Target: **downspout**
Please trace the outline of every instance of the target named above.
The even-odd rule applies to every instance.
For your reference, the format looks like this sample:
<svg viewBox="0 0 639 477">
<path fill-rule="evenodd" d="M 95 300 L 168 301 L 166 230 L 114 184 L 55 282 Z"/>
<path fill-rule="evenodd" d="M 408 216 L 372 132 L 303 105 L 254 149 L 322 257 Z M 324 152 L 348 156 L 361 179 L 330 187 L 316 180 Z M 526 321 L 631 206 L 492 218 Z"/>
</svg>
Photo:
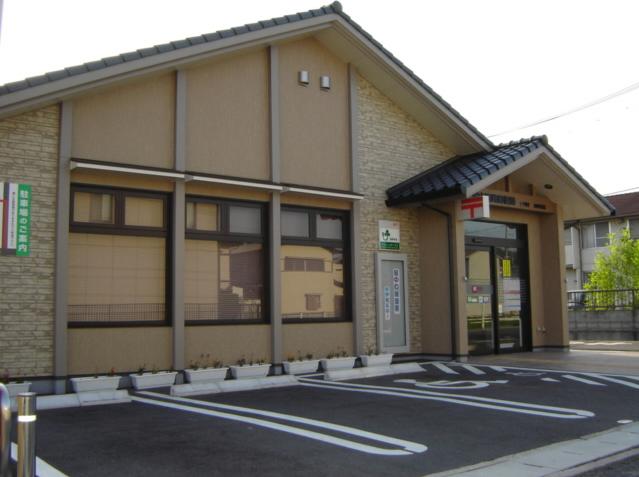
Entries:
<svg viewBox="0 0 639 477">
<path fill-rule="evenodd" d="M 584 289 L 583 276 L 583 249 L 582 230 L 582 226 L 581 222 L 577 222 L 578 241 L 579 253 L 579 272 L 578 277 L 579 289 L 582 290 Z"/>
<path fill-rule="evenodd" d="M 457 357 L 456 334 L 455 314 L 454 311 L 455 307 L 454 286 L 454 278 L 453 271 L 454 263 L 452 245 L 452 230 L 453 224 L 451 214 L 447 212 L 424 203 L 421 204 L 423 206 L 446 217 L 447 223 L 448 252 L 449 272 L 449 282 L 450 318 L 451 340 L 451 357 L 453 360 Z"/>
</svg>

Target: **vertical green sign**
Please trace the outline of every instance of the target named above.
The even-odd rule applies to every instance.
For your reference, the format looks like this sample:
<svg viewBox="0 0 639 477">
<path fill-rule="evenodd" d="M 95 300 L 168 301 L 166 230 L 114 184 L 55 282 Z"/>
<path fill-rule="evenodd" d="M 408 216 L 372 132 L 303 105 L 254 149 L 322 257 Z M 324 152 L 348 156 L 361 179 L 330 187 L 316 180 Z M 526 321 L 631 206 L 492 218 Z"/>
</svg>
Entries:
<svg viewBox="0 0 639 477">
<path fill-rule="evenodd" d="M 16 250 L 16 256 L 29 256 L 30 252 L 31 211 L 31 186 L 26 184 L 18 184 L 18 210 Z"/>
</svg>

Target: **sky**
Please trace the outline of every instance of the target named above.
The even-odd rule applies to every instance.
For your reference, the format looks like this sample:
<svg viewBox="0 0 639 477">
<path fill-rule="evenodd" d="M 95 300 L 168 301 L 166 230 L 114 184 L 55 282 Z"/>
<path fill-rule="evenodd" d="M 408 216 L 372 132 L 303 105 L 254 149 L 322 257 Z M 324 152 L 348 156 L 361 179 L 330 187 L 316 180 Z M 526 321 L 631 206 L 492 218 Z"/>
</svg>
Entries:
<svg viewBox="0 0 639 477">
<path fill-rule="evenodd" d="M 600 192 L 606 194 L 639 188 L 639 151 L 635 140 L 639 127 L 639 2 L 632 0 L 392 0 L 342 0 L 343 10 L 372 35 L 496 144 L 546 133 L 551 145 Z M 4 6 L 0 34 L 0 84 L 120 53 L 321 6 L 321 0 L 107 0 L 0 0 Z M 560 115 L 634 85 L 628 93 L 569 115 Z M 530 127 L 522 127 L 559 114 L 560 118 Z"/>
</svg>

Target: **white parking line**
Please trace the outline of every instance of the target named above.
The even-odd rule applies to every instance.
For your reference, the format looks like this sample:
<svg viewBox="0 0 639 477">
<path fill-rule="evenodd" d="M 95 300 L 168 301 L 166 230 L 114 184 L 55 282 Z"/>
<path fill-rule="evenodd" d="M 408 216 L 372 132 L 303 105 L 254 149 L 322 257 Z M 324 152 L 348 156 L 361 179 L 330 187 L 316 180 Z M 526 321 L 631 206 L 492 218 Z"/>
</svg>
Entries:
<svg viewBox="0 0 639 477">
<path fill-rule="evenodd" d="M 386 449 L 356 442 L 326 434 L 255 418 L 227 413 L 169 402 L 132 396 L 132 400 L 148 404 L 164 407 L 236 421 L 243 422 L 316 440 L 326 443 L 370 454 L 389 456 L 402 456 L 425 452 L 428 448 L 421 444 L 394 438 L 357 429 L 289 415 L 241 407 L 226 405 L 164 395 L 158 395 L 169 400 L 195 403 L 209 407 L 238 411 L 245 413 L 261 415 L 327 429 L 361 437 L 391 445 L 401 446 L 404 450 L 396 449 Z M 157 395 L 157 393 L 144 392 L 145 395 Z"/>
<path fill-rule="evenodd" d="M 495 371 L 500 372 L 506 372 L 507 370 L 506 368 L 498 366 L 486 366 L 488 367 Z"/>
<path fill-rule="evenodd" d="M 568 372 L 573 375 L 594 375 L 601 376 L 603 375 L 611 377 L 616 377 L 634 380 L 639 380 L 639 376 L 618 374 L 614 373 L 602 373 L 604 374 L 583 371 L 561 370 L 556 369 L 534 368 L 515 366 L 510 366 L 504 367 L 474 363 L 471 365 L 478 367 L 485 367 L 493 369 L 496 371 L 503 372 L 509 370 L 515 370 L 539 372 L 555 373 L 559 374 Z M 433 362 L 423 362 L 422 364 L 433 364 Z"/>
<path fill-rule="evenodd" d="M 36 457 L 36 472 L 35 472 L 38 477 L 68 477 L 68 476 L 38 457 Z M 12 442 L 10 451 L 12 460 L 17 461 L 18 450 L 16 444 Z"/>
<path fill-rule="evenodd" d="M 431 364 L 436 367 L 440 370 L 447 374 L 452 374 L 456 375 L 459 374 L 459 373 L 442 363 L 438 362 L 433 362 L 429 364 Z"/>
<path fill-rule="evenodd" d="M 605 384 L 587 379 L 582 377 L 570 375 L 562 375 L 563 378 L 590 385 L 599 386 L 606 386 Z"/>
<path fill-rule="evenodd" d="M 495 410 L 564 419 L 580 419 L 594 417 L 595 414 L 589 411 L 519 402 L 472 396 L 468 396 L 387 386 L 377 386 L 348 383 L 333 382 L 329 384 L 314 384 L 318 382 L 314 380 L 299 379 L 301 386 L 338 390 L 349 392 L 356 392 L 395 396 L 407 398 L 440 401 Z"/>
<path fill-rule="evenodd" d="M 484 375 L 487 374 L 483 371 L 472 365 L 467 364 L 463 364 L 461 367 L 472 373 L 476 375 Z"/>
<path fill-rule="evenodd" d="M 639 384 L 637 384 L 625 381 L 615 378 L 607 376 L 594 373 L 584 373 L 585 375 L 599 379 L 622 385 L 625 386 L 635 389 L 639 389 Z"/>
</svg>

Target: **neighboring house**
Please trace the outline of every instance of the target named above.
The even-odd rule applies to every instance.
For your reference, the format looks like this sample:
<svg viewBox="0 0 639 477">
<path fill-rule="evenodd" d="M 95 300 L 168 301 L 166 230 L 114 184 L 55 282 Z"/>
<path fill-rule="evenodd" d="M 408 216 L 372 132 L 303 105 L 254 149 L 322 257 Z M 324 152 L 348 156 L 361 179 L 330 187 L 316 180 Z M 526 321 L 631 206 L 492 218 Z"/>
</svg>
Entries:
<svg viewBox="0 0 639 477">
<path fill-rule="evenodd" d="M 14 375 L 38 376 L 38 390 L 64 392 L 69 377 L 109 371 L 130 372 L 141 366 L 181 369 L 205 353 L 228 364 L 249 357 L 267 359 L 278 373 L 284 356 L 311 353 L 319 357 L 339 350 L 359 354 L 369 348 L 421 357 L 521 351 L 569 345 L 562 237 L 563 223 L 611 213 L 612 207 L 541 136 L 496 146 L 333 3 L 326 7 L 119 55 L 0 87 L 0 176 L 4 231 L 0 259 L 0 366 Z M 489 204 L 491 216 L 478 219 Z"/>
<path fill-rule="evenodd" d="M 606 198 L 616 209 L 614 216 L 604 216 L 586 220 L 566 222 L 564 232 L 564 236 L 566 263 L 566 284 L 568 290 L 581 290 L 594 269 L 595 259 L 599 253 L 609 254 L 609 234 L 618 232 L 623 229 L 629 228 L 632 239 L 639 239 L 639 192 L 605 196 Z"/>
</svg>

